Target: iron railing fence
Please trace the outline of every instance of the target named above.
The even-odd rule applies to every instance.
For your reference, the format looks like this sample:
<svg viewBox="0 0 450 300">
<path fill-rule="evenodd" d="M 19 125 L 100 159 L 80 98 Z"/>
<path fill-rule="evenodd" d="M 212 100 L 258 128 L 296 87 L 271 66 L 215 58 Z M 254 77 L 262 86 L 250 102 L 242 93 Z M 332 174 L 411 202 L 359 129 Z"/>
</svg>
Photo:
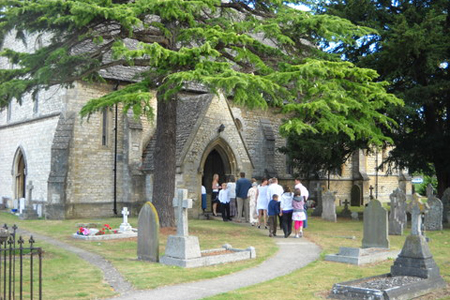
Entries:
<svg viewBox="0 0 450 300">
<path fill-rule="evenodd" d="M 32 235 L 28 241 L 28 248 L 25 240 L 20 236 L 18 239 L 16 234 L 18 227 L 15 225 L 10 228 L 5 224 L 0 230 L 0 300 L 33 299 L 37 299 L 42 300 L 42 249 L 38 247 L 34 247 L 35 242 Z"/>
</svg>

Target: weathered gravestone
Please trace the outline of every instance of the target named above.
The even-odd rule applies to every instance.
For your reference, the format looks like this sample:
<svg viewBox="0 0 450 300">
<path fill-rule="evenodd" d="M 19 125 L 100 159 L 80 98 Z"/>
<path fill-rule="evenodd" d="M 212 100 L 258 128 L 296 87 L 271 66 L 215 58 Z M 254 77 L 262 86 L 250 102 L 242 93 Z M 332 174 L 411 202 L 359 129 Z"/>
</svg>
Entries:
<svg viewBox="0 0 450 300">
<path fill-rule="evenodd" d="M 27 188 L 28 192 L 27 193 L 27 200 L 23 202 L 23 207 L 21 201 L 21 205 L 20 216 L 19 218 L 23 220 L 29 220 L 38 219 L 39 217 L 36 211 L 34 210 L 32 202 L 32 191 L 34 187 L 32 183 L 32 181 L 29 181 Z"/>
<path fill-rule="evenodd" d="M 315 207 L 311 215 L 314 216 L 321 216 L 322 214 L 323 209 L 322 200 L 322 187 L 320 183 L 317 183 L 315 190 L 316 192 L 316 202 Z"/>
<path fill-rule="evenodd" d="M 366 300 L 373 299 L 412 299 L 431 292 L 437 289 L 445 287 L 446 283 L 439 274 L 439 269 L 432 257 L 425 238 L 420 232 L 421 216 L 421 211 L 425 209 L 416 196 L 410 206 L 413 227 L 410 234 L 407 238 L 401 252 L 398 256 L 391 268 L 391 273 L 375 276 L 334 284 L 329 297 L 339 299 L 362 299 Z"/>
<path fill-rule="evenodd" d="M 422 203 L 421 203 L 417 194 L 415 194 L 412 201 L 408 207 L 411 212 L 411 234 L 406 239 L 401 252 L 391 268 L 391 272 L 392 276 L 414 276 L 424 278 L 440 278 L 439 269 L 432 256 L 426 240 L 422 233 L 421 228 L 422 212 L 426 211 L 426 206 Z"/>
<path fill-rule="evenodd" d="M 139 260 L 143 260 L 155 262 L 159 262 L 159 230 L 160 232 L 159 218 L 158 214 L 155 208 L 151 202 L 146 202 L 142 208 L 139 214 L 138 219 L 138 247 L 137 254 Z"/>
<path fill-rule="evenodd" d="M 339 253 L 326 255 L 324 260 L 360 265 L 381 261 L 397 256 L 399 252 L 398 250 L 389 250 L 389 245 L 387 223 L 387 212 L 381 205 L 380 201 L 372 199 L 364 211 L 364 235 L 362 243 L 362 248 L 344 247 L 340 247 Z"/>
<path fill-rule="evenodd" d="M 176 209 L 177 219 L 177 235 L 170 235 L 168 238 L 165 250 L 165 254 L 161 259 L 161 263 L 169 265 L 175 265 L 184 267 L 188 265 L 188 260 L 201 257 L 201 254 L 198 237 L 188 235 L 188 213 L 187 209 L 192 208 L 192 199 L 187 199 L 188 191 L 187 189 L 178 189 L 177 197 L 173 199 L 173 205 Z"/>
<path fill-rule="evenodd" d="M 344 218 L 352 218 L 352 213 L 349 208 L 349 206 L 350 202 L 346 199 L 343 203 L 344 204 L 344 208 L 338 216 Z"/>
<path fill-rule="evenodd" d="M 428 211 L 424 217 L 424 229 L 429 231 L 433 231 L 442 230 L 443 228 L 442 222 L 443 218 L 443 205 L 441 201 L 433 193 L 433 188 L 431 184 L 428 184 L 427 189 L 427 195 L 428 201 L 427 199 Z"/>
<path fill-rule="evenodd" d="M 119 232 L 130 232 L 132 231 L 132 227 L 128 222 L 128 218 L 129 212 L 127 207 L 123 207 L 123 209 L 121 212 L 123 216 L 123 221 L 120 226 L 119 228 Z"/>
<path fill-rule="evenodd" d="M 336 222 L 337 218 L 336 214 L 335 199 L 334 193 L 328 191 L 324 194 L 322 204 L 323 209 L 321 217 L 325 220 L 327 221 Z"/>
<path fill-rule="evenodd" d="M 397 188 L 390 196 L 390 202 L 389 225 L 389 235 L 402 235 L 404 228 L 406 228 L 407 219 L 406 210 L 406 195 L 401 189 Z"/>
<path fill-rule="evenodd" d="M 450 188 L 447 188 L 444 192 L 443 197 L 442 195 L 443 211 L 443 221 L 447 223 L 450 223 Z"/>
<path fill-rule="evenodd" d="M 362 248 L 389 248 L 388 231 L 388 218 L 386 209 L 383 208 L 380 201 L 375 199 L 372 199 L 364 210 L 364 234 L 362 242 Z"/>
</svg>

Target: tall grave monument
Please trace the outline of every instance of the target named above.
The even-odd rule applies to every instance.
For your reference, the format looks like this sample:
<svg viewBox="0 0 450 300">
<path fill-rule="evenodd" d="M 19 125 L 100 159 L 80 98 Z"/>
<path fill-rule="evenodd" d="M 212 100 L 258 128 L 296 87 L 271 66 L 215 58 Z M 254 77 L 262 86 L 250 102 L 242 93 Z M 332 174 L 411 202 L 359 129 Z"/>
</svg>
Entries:
<svg viewBox="0 0 450 300">
<path fill-rule="evenodd" d="M 414 199 L 408 206 L 412 216 L 412 222 L 411 233 L 406 239 L 401 252 L 398 256 L 391 268 L 391 273 L 375 276 L 334 284 L 329 297 L 339 299 L 412 299 L 431 292 L 437 289 L 445 287 L 446 283 L 440 275 L 438 267 L 433 259 L 425 237 L 422 235 L 421 226 L 422 214 L 425 209 L 425 205 L 419 201 L 418 195 L 414 195 Z"/>
<path fill-rule="evenodd" d="M 390 196 L 390 202 L 389 225 L 389 235 L 402 235 L 403 231 L 406 227 L 407 223 L 406 206 L 407 206 L 406 201 L 406 195 L 401 189 L 397 188 Z"/>
<path fill-rule="evenodd" d="M 186 266 L 188 259 L 201 258 L 201 254 L 198 237 L 194 236 L 189 236 L 188 231 L 188 214 L 187 209 L 192 208 L 192 199 L 187 199 L 188 191 L 187 189 L 178 189 L 177 197 L 173 199 L 173 205 L 176 209 L 177 219 L 177 235 L 169 235 L 165 250 L 165 254 L 161 259 L 161 263 L 169 265 Z"/>
</svg>

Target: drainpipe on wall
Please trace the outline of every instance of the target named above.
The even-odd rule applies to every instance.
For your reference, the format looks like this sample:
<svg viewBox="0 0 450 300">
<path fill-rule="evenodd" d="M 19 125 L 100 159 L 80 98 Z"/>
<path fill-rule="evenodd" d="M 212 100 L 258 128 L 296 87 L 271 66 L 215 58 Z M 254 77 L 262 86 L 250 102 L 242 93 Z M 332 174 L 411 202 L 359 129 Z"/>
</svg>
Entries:
<svg viewBox="0 0 450 300">
<path fill-rule="evenodd" d="M 118 215 L 117 210 L 117 142 L 118 132 L 117 128 L 118 124 L 118 106 L 116 102 L 115 107 L 115 117 L 114 132 L 115 136 L 114 141 L 114 166 L 113 170 L 114 176 L 114 192 L 113 211 L 114 215 Z M 117 91 L 119 84 L 119 80 L 114 87 L 113 90 Z"/>
</svg>

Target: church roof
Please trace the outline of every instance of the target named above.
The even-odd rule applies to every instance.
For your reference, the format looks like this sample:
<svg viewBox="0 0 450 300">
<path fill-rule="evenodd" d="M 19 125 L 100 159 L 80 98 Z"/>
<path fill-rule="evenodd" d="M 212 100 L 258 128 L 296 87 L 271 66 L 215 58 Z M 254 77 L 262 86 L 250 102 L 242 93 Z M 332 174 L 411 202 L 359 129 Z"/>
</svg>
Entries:
<svg viewBox="0 0 450 300">
<path fill-rule="evenodd" d="M 213 96 L 212 94 L 200 94 L 195 95 L 191 94 L 179 94 L 179 101 L 177 109 L 177 130 L 176 132 L 177 136 L 176 147 L 177 166 L 181 165 L 185 155 L 197 132 L 208 107 L 212 100 Z M 147 172 L 153 172 L 154 168 L 153 154 L 154 152 L 156 140 L 156 134 L 154 134 L 144 151 L 143 158 L 142 171 Z"/>
</svg>

